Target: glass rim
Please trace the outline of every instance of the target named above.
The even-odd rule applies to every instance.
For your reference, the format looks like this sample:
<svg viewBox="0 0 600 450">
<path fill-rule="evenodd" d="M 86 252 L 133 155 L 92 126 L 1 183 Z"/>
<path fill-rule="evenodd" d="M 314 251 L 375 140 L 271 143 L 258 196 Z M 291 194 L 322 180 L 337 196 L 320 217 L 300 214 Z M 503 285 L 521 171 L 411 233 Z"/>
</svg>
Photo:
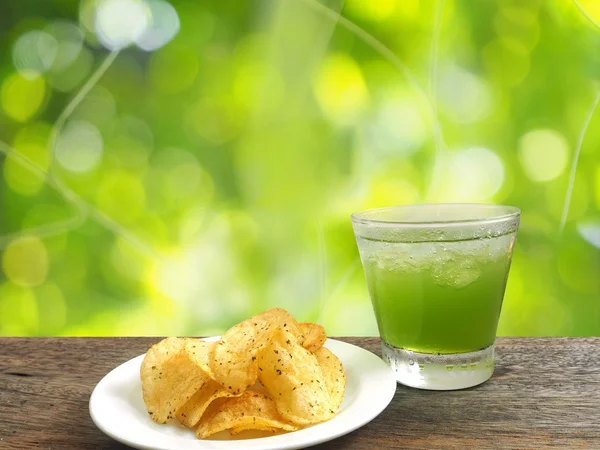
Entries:
<svg viewBox="0 0 600 450">
<path fill-rule="evenodd" d="M 444 226 L 454 226 L 480 224 L 490 224 L 506 222 L 518 218 L 522 211 L 516 207 L 508 205 L 479 203 L 423 203 L 421 204 L 415 204 L 399 205 L 369 209 L 351 214 L 351 219 L 353 223 L 367 225 L 392 226 L 397 226 L 410 228 L 417 227 Z M 470 208 L 479 208 L 483 210 L 497 210 L 499 214 L 495 214 L 475 218 L 437 219 L 410 220 L 406 219 L 381 218 L 369 217 L 386 211 L 407 210 L 411 208 L 420 209 L 433 208 L 440 207 L 449 209 Z"/>
</svg>

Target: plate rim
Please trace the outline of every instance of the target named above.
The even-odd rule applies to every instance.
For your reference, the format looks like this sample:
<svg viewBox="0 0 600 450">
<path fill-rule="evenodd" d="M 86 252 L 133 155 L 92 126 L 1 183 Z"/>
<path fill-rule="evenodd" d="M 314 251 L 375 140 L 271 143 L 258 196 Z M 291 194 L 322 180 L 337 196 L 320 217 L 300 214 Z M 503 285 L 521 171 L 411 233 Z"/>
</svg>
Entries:
<svg viewBox="0 0 600 450">
<path fill-rule="evenodd" d="M 385 371 L 384 367 L 387 367 L 388 371 L 385 382 L 386 386 L 379 398 L 380 402 L 376 409 L 364 416 L 360 416 L 348 425 L 339 427 L 326 434 L 308 440 L 304 439 L 300 442 L 280 443 L 271 439 L 281 436 L 287 436 L 298 432 L 286 433 L 286 434 L 253 439 L 251 441 L 258 444 L 265 443 L 259 448 L 267 450 L 274 449 L 286 449 L 291 450 L 316 445 L 333 440 L 357 430 L 373 420 L 387 408 L 395 396 L 397 388 L 397 382 L 391 369 L 378 355 L 366 349 L 354 344 L 334 338 L 327 338 L 324 346 L 335 345 L 345 346 L 348 350 L 362 354 L 368 354 L 380 362 L 380 372 L 382 375 Z M 151 445 L 147 445 L 139 441 L 130 439 L 126 436 L 114 432 L 103 423 L 102 417 L 94 407 L 97 397 L 100 393 L 104 384 L 110 382 L 106 380 L 115 371 L 127 364 L 132 364 L 139 359 L 141 365 L 145 352 L 128 360 L 116 366 L 103 376 L 93 389 L 89 401 L 89 413 L 93 423 L 100 431 L 114 440 L 140 450 L 170 450 L 171 447 Z M 212 443 L 205 446 L 198 446 L 196 450 L 224 448 L 229 447 L 220 443 L 237 443 L 236 447 L 232 444 L 230 448 L 239 448 L 241 440 L 233 441 L 208 441 Z M 298 431 L 306 430 L 321 425 L 330 424 L 335 417 L 327 421 L 307 427 Z M 196 338 L 209 342 L 218 340 L 221 336 L 209 336 L 211 337 Z M 358 384 L 358 392 L 364 391 L 364 382 Z M 189 442 L 202 443 L 202 439 Z"/>
</svg>

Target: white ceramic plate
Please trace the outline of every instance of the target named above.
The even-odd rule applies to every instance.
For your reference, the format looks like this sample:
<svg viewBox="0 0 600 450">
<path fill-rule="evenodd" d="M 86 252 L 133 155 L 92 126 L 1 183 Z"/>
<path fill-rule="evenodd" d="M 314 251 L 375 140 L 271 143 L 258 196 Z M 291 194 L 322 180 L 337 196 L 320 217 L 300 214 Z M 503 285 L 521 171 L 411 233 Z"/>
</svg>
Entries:
<svg viewBox="0 0 600 450">
<path fill-rule="evenodd" d="M 325 442 L 346 434 L 368 423 L 383 411 L 392 399 L 396 390 L 396 381 L 391 370 L 384 361 L 372 353 L 359 347 L 329 338 L 325 344 L 342 362 L 346 372 L 347 382 L 344 399 L 338 414 L 331 420 L 290 433 L 251 438 L 260 434 L 242 433 L 238 436 L 247 438 L 242 441 L 233 439 L 228 432 L 223 432 L 209 440 L 198 440 L 193 431 L 176 424 L 158 425 L 151 420 L 143 403 L 139 371 L 144 355 L 139 356 L 121 365 L 110 372 L 98 384 L 90 397 L 90 415 L 97 427 L 109 436 L 134 448 L 158 450 L 230 450 L 242 448 L 250 450 L 298 449 Z"/>
</svg>

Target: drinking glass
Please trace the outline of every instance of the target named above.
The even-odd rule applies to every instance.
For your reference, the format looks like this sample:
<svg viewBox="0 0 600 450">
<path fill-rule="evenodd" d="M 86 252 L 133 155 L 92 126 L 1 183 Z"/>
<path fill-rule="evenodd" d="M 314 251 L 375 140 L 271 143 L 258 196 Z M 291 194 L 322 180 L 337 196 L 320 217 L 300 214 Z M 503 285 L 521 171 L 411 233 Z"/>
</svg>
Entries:
<svg viewBox="0 0 600 450">
<path fill-rule="evenodd" d="M 352 214 L 352 222 L 362 263 L 382 342 L 382 357 L 394 371 L 398 382 L 412 387 L 436 390 L 462 389 L 482 383 L 491 377 L 494 369 L 494 345 L 503 298 L 520 218 L 520 210 L 516 207 L 484 204 L 426 204 L 382 208 Z"/>
</svg>

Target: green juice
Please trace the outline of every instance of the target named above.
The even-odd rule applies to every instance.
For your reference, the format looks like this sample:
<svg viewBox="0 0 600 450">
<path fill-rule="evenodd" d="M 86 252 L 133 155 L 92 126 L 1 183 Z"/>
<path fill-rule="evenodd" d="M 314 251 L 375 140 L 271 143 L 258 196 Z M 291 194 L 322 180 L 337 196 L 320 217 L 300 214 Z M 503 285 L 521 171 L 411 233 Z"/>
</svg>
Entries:
<svg viewBox="0 0 600 450">
<path fill-rule="evenodd" d="M 473 352 L 494 344 L 515 236 L 515 232 L 491 238 L 446 242 L 386 242 L 359 238 L 359 246 L 369 290 L 382 339 L 392 346 L 421 353 L 447 354 Z"/>
</svg>

